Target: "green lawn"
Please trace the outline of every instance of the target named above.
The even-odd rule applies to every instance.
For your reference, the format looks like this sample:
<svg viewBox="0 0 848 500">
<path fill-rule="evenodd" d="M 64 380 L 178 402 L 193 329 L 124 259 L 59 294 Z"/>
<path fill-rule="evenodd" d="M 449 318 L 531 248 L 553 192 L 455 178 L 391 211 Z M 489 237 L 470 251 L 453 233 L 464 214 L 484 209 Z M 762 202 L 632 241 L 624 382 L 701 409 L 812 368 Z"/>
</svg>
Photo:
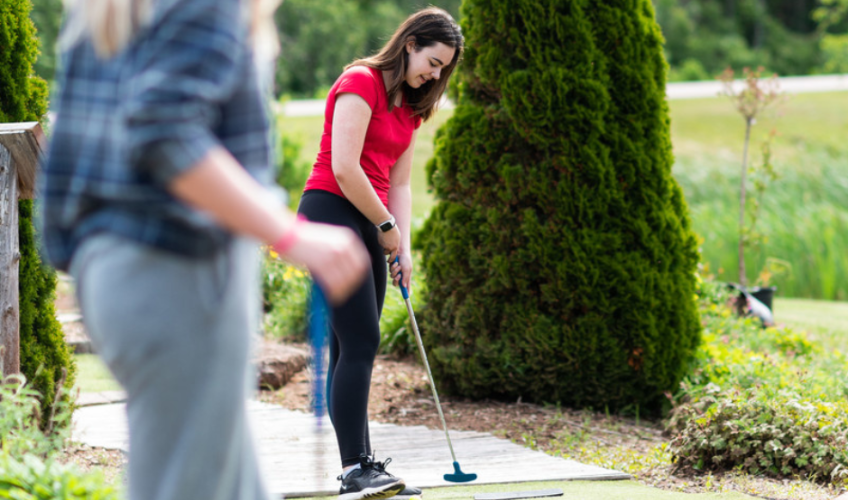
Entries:
<svg viewBox="0 0 848 500">
<path fill-rule="evenodd" d="M 823 301 L 804 299 L 774 298 L 774 305 L 775 321 L 780 324 L 784 324 L 796 329 L 805 331 L 809 334 L 811 339 L 820 342 L 825 349 L 833 349 L 848 353 L 848 302 Z"/>
<path fill-rule="evenodd" d="M 799 147 L 804 145 L 821 146 L 841 151 L 847 150 L 844 137 L 848 130 L 848 122 L 844 119 L 848 111 L 848 93 L 842 92 L 799 94 L 787 96 L 785 101 L 774 108 L 768 108 L 752 129 L 752 143 L 759 143 L 770 130 L 777 129 L 780 135 L 777 142 L 776 157 L 787 153 L 793 160 Z M 673 147 L 677 156 L 713 155 L 722 152 L 741 160 L 745 123 L 728 98 L 705 98 L 699 99 L 669 101 Z"/>
<path fill-rule="evenodd" d="M 486 493 L 523 492 L 557 488 L 562 489 L 565 495 L 557 497 L 548 497 L 548 500 L 734 500 L 742 500 L 756 498 L 736 492 L 691 494 L 662 490 L 632 481 L 553 481 L 551 482 L 537 482 L 479 485 L 468 485 L 426 489 L 425 494 L 426 500 L 447 500 L 472 499 L 475 494 Z M 336 498 L 334 497 L 316 497 L 312 500 L 319 498 Z"/>
<path fill-rule="evenodd" d="M 77 373 L 75 385 L 75 389 L 79 389 L 82 392 L 93 392 L 114 391 L 121 390 L 120 385 L 116 382 L 107 368 L 97 355 L 90 354 L 79 354 L 74 356 L 74 360 L 77 366 Z"/>
</svg>

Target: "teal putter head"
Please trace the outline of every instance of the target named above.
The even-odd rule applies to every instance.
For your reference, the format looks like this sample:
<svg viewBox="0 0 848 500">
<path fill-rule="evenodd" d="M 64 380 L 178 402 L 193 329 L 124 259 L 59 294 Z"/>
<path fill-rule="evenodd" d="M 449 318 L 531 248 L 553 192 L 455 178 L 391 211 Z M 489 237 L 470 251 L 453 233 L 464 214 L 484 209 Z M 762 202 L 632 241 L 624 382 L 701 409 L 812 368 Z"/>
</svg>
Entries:
<svg viewBox="0 0 848 500">
<path fill-rule="evenodd" d="M 446 474 L 443 476 L 446 481 L 458 483 L 468 482 L 473 481 L 477 479 L 477 474 L 473 473 L 465 473 L 462 471 L 458 462 L 454 460 L 453 465 L 454 469 L 454 473 L 450 474 Z"/>
</svg>

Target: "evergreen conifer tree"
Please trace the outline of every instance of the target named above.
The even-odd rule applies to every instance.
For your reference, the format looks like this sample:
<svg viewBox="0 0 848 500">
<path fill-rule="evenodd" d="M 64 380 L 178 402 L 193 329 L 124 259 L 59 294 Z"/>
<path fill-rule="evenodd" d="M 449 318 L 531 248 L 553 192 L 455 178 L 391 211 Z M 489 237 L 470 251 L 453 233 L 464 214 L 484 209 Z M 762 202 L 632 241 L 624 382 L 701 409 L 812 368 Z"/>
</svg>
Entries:
<svg viewBox="0 0 848 500">
<path fill-rule="evenodd" d="M 21 257 L 19 264 L 19 293 L 21 370 L 35 389 L 42 394 L 42 414 L 46 422 L 63 368 L 68 370 L 65 387 L 73 387 L 74 366 L 54 309 L 56 282 L 56 271 L 42 262 L 38 254 L 33 219 L 33 200 L 20 200 L 19 205 L 19 242 Z M 38 121 L 47 111 L 47 86 L 44 80 L 33 75 L 33 65 L 38 53 L 38 44 L 33 24 L 29 17 L 31 5 L 30 0 L 3 0 L 0 4 L 0 123 L 11 122 Z"/>
<path fill-rule="evenodd" d="M 628 407 L 660 408 L 664 392 L 676 390 L 701 335 L 694 297 L 698 252 L 682 192 L 671 175 L 672 157 L 665 89 L 667 67 L 651 0 L 465 0 L 462 6 L 466 51 L 453 92 L 457 103 L 453 116 L 437 133 L 435 157 L 426 168 L 438 201 L 417 240 L 429 289 L 422 325 L 436 377 L 446 391 L 473 398 L 493 397 L 620 409 Z"/>
</svg>

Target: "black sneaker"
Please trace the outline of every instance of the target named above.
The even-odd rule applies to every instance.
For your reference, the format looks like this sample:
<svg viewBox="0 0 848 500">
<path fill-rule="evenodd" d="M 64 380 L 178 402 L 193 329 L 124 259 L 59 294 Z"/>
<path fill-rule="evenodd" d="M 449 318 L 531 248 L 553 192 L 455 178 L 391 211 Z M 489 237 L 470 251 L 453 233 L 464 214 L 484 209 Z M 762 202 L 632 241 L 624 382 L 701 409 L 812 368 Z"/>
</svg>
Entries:
<svg viewBox="0 0 848 500">
<path fill-rule="evenodd" d="M 423 493 L 421 489 L 411 486 L 407 485 L 403 490 L 391 498 L 391 500 L 408 500 L 413 497 L 423 498 Z"/>
<path fill-rule="evenodd" d="M 338 479 L 342 481 L 338 500 L 358 500 L 362 499 L 375 500 L 390 498 L 403 491 L 405 487 L 404 481 L 385 471 L 385 467 L 391 462 L 390 458 L 383 462 L 375 462 L 373 457 L 362 454 L 360 458 L 360 468 L 354 470 L 345 477 L 339 476 Z"/>
</svg>

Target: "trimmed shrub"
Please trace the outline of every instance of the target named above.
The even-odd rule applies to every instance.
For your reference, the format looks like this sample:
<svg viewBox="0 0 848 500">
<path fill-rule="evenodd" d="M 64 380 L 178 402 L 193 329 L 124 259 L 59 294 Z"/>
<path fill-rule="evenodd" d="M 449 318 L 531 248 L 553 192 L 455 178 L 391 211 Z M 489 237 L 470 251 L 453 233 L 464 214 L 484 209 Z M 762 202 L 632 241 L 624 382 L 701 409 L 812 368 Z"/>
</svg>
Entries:
<svg viewBox="0 0 848 500">
<path fill-rule="evenodd" d="M 34 200 L 20 200 L 19 205 L 19 237 L 21 257 L 19 265 L 20 345 L 21 371 L 31 382 L 33 386 L 42 396 L 42 411 L 44 415 L 52 405 L 58 389 L 57 385 L 63 378 L 63 370 L 66 371 L 64 387 L 69 389 L 73 386 L 76 370 L 69 348 L 66 343 L 61 325 L 56 317 L 54 305 L 57 280 L 56 271 L 42 261 L 38 253 L 35 229 L 33 223 Z"/>
<path fill-rule="evenodd" d="M 426 169 L 438 201 L 415 243 L 423 250 L 423 268 L 428 280 L 427 309 L 421 320 L 436 378 L 447 392 L 474 398 L 522 399 L 593 407 L 658 409 L 664 402 L 663 392 L 676 390 L 699 341 L 700 325 L 694 298 L 697 247 L 682 192 L 671 176 L 672 158 L 667 105 L 665 101 L 666 65 L 662 51 L 662 38 L 649 0 L 603 2 L 536 0 L 509 1 L 466 0 L 462 8 L 467 50 L 453 90 L 457 104 L 453 117 L 437 132 L 435 156 Z"/>
<path fill-rule="evenodd" d="M 42 396 L 42 415 L 47 415 L 57 391 L 56 385 L 61 378 L 63 367 L 67 372 L 65 387 L 72 388 L 74 377 L 74 366 L 59 323 L 55 316 L 53 304 L 55 297 L 56 278 L 55 271 L 43 263 L 38 254 L 36 237 L 33 225 L 33 200 L 20 200 L 19 205 L 19 241 L 21 257 L 19 265 L 19 281 L 21 371 Z M 29 18 L 30 0 L 4 0 L 0 6 L 0 105 L 0 122 L 38 121 L 47 111 L 47 86 L 44 80 L 34 76 L 32 68 L 38 52 L 38 47 L 34 26 Z"/>
<path fill-rule="evenodd" d="M 47 111 L 47 83 L 33 74 L 33 65 L 38 54 L 38 44 L 34 26 L 29 17 L 31 2 L 27 0 L 4 0 L 0 5 L 0 80 L 0 123 L 39 120 Z"/>
</svg>

